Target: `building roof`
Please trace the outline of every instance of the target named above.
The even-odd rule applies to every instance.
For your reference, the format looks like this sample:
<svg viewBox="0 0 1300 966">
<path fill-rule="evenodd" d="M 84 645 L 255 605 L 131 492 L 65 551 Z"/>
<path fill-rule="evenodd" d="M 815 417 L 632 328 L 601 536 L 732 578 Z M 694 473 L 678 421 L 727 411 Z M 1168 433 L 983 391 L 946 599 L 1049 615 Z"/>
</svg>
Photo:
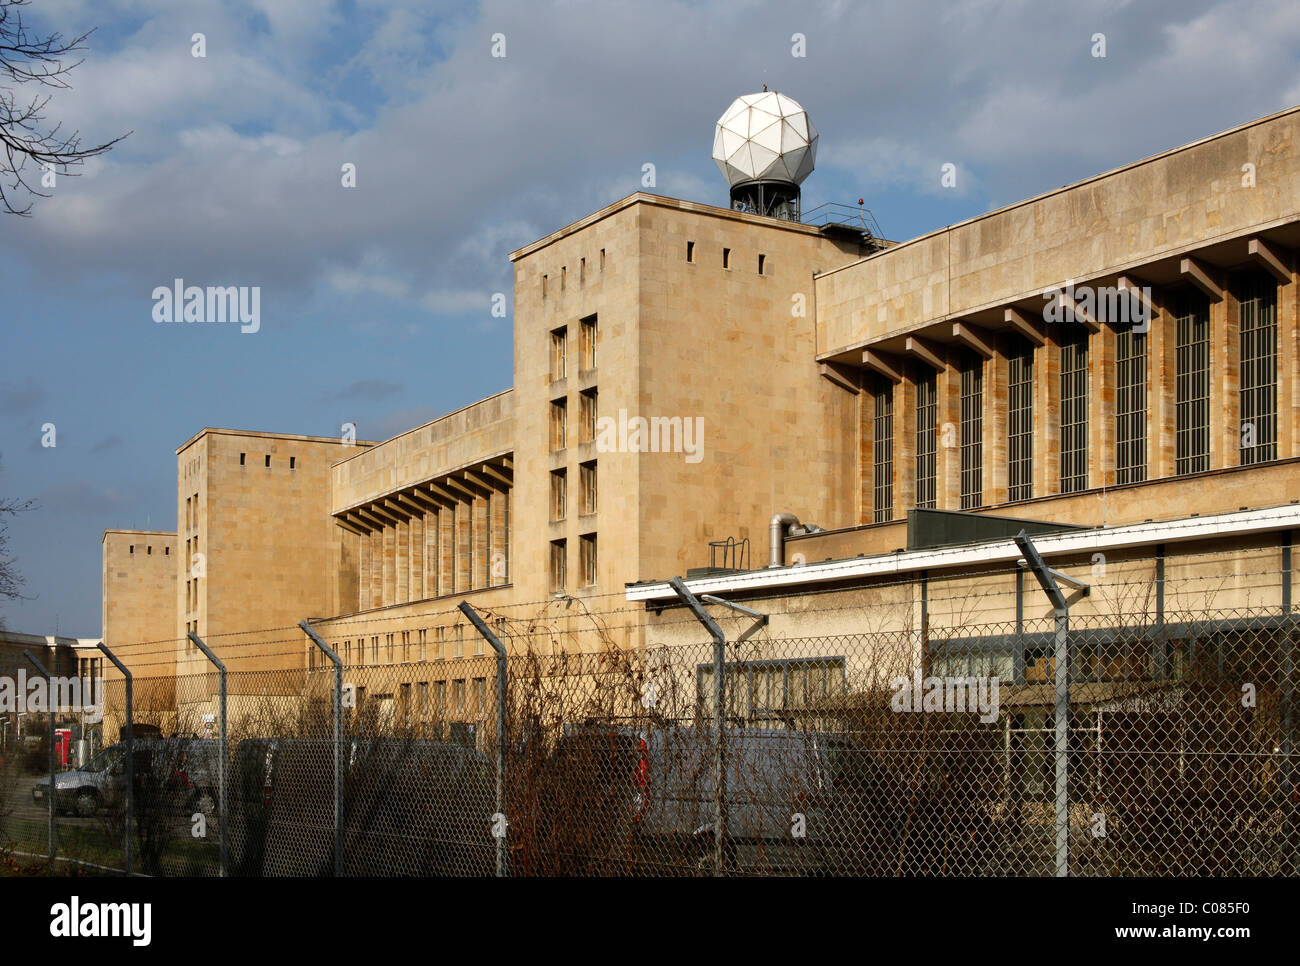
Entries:
<svg viewBox="0 0 1300 966">
<path fill-rule="evenodd" d="M 684 582 L 691 592 L 716 594 L 743 591 L 777 590 L 856 579 L 1014 562 L 1022 556 L 1013 540 L 1001 539 L 959 546 L 885 554 L 701 577 Z M 1043 557 L 1088 554 L 1097 551 L 1119 551 L 1169 543 L 1291 530 L 1300 527 L 1300 504 L 1288 505 L 1036 536 L 1033 542 Z M 677 595 L 665 580 L 626 584 L 625 598 L 630 601 L 672 600 Z"/>
</svg>

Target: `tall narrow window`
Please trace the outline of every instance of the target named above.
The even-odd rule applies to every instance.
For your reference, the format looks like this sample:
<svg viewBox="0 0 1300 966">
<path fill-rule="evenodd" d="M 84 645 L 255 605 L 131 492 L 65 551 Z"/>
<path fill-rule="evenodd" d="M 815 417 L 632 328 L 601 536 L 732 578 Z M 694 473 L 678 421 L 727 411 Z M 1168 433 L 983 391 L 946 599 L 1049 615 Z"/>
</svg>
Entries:
<svg viewBox="0 0 1300 966">
<path fill-rule="evenodd" d="M 694 249 L 695 245 L 694 241 L 687 241 L 686 254 L 686 258 L 687 262 L 694 262 Z"/>
<path fill-rule="evenodd" d="M 937 420 L 937 379 L 935 373 L 931 373 L 916 384 L 916 496 L 915 505 L 919 508 L 934 508 L 936 504 L 937 458 L 936 424 Z"/>
<path fill-rule="evenodd" d="M 550 548 L 550 578 L 552 592 L 563 593 L 566 587 L 566 544 L 564 540 L 551 541 Z"/>
<path fill-rule="evenodd" d="M 550 427 L 551 447 L 552 451 L 565 448 L 567 437 L 567 399 L 562 398 L 551 401 L 550 418 Z"/>
<path fill-rule="evenodd" d="M 1239 287 L 1239 306 L 1240 364 L 1239 373 L 1240 463 L 1244 465 L 1277 459 L 1277 419 L 1277 286 L 1271 277 L 1256 271 L 1242 277 Z"/>
<path fill-rule="evenodd" d="M 510 543 L 511 525 L 511 492 L 508 488 L 502 494 L 502 516 L 503 520 L 502 531 L 502 583 L 508 583 L 510 579 L 510 561 L 511 547 Z"/>
<path fill-rule="evenodd" d="M 581 535 L 580 552 L 584 586 L 594 586 L 597 582 L 597 538 L 596 533 Z"/>
<path fill-rule="evenodd" d="M 567 471 L 562 469 L 551 471 L 551 521 L 562 521 L 566 518 L 567 495 Z"/>
<path fill-rule="evenodd" d="M 731 250 L 730 248 L 723 248 L 723 269 L 729 269 Z"/>
<path fill-rule="evenodd" d="M 550 376 L 552 381 L 564 379 L 567 373 L 567 331 L 565 326 L 552 331 L 550 335 L 551 353 Z"/>
<path fill-rule="evenodd" d="M 893 495 L 893 384 L 879 378 L 873 401 L 873 522 L 886 522 L 892 519 Z"/>
<path fill-rule="evenodd" d="M 1116 483 L 1121 484 L 1140 482 L 1147 478 L 1147 337 L 1128 328 L 1116 333 L 1116 398 Z"/>
<path fill-rule="evenodd" d="M 1033 460 L 1033 348 L 1026 344 L 1008 358 L 1008 499 L 1012 501 L 1028 499 L 1032 496 Z"/>
<path fill-rule="evenodd" d="M 595 513 L 597 508 L 597 465 L 596 460 L 580 464 L 580 483 L 581 513 L 586 514 Z"/>
<path fill-rule="evenodd" d="M 598 317 L 594 315 L 582 320 L 580 324 L 580 369 L 585 370 L 596 369 L 598 325 Z"/>
<path fill-rule="evenodd" d="M 982 474 L 983 470 L 982 445 L 983 359 L 972 353 L 968 353 L 961 371 L 960 402 L 961 433 L 960 440 L 960 494 L 962 510 L 978 507 L 982 504 Z"/>
<path fill-rule="evenodd" d="M 1084 334 L 1060 346 L 1060 488 L 1063 493 L 1075 492 L 1086 489 L 1088 480 L 1087 451 L 1088 423 L 1088 336 Z"/>
<path fill-rule="evenodd" d="M 1208 298 L 1197 292 L 1186 291 L 1179 297 L 1175 311 L 1176 343 L 1175 472 L 1182 475 L 1209 469 L 1209 354 L 1210 326 Z"/>
<path fill-rule="evenodd" d="M 597 415 L 597 389 L 593 387 L 580 393 L 580 442 L 590 442 L 594 440 L 596 435 Z"/>
</svg>

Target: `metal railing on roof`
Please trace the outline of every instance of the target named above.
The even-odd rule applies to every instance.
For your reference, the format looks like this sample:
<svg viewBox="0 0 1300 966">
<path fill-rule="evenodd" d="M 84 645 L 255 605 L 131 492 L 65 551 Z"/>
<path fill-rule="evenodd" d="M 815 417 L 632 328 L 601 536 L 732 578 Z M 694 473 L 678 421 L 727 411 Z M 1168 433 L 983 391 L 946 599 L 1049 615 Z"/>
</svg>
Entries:
<svg viewBox="0 0 1300 966">
<path fill-rule="evenodd" d="M 803 213 L 802 223 L 815 226 L 837 225 L 862 231 L 870 238 L 883 238 L 881 230 L 872 212 L 861 205 L 850 205 L 834 202 L 828 202 Z"/>
</svg>

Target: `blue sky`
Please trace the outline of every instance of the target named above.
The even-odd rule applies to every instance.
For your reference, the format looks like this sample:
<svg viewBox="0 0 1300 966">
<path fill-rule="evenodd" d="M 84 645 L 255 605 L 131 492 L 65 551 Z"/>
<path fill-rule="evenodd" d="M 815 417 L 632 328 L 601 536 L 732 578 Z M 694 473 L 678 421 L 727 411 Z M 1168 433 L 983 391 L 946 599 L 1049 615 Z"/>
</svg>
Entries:
<svg viewBox="0 0 1300 966">
<path fill-rule="evenodd" d="M 6 293 L 0 361 L 0 495 L 38 499 L 41 508 L 12 521 L 10 539 L 31 599 L 0 606 L 0 618 L 17 631 L 98 636 L 100 619 L 100 538 L 105 527 L 175 527 L 175 448 L 205 425 L 334 436 L 350 420 L 363 438 L 384 438 L 511 384 L 511 320 L 490 317 L 491 294 L 512 291 L 508 252 L 639 188 L 643 163 L 656 164 L 657 193 L 725 205 L 727 187 L 710 159 L 713 124 L 734 97 L 767 84 L 803 103 L 821 132 L 817 169 L 804 186 L 805 207 L 864 197 L 888 237 L 901 240 L 1300 103 L 1300 6 L 1289 0 L 1064 3 L 896 2 L 437 3 L 424 0 L 34 0 L 30 22 L 69 34 L 98 26 L 71 90 L 55 96 L 50 113 L 90 142 L 135 133 L 38 201 L 32 218 L 0 217 L 0 281 Z M 180 276 L 189 284 L 261 286 L 261 329 L 154 324 L 152 290 Z M 940 187 L 942 164 L 957 165 L 957 187 Z M 357 188 L 341 186 L 342 164 L 356 164 Z M 57 446 L 40 446 L 42 424 L 56 424 Z M 193 34 L 204 33 L 207 57 L 192 57 Z M 1093 57 L 1094 34 L 1105 33 L 1106 57 Z M 792 56 L 793 34 L 804 34 L 806 57 Z M 505 35 L 505 58 L 491 56 L 496 33 Z"/>
</svg>

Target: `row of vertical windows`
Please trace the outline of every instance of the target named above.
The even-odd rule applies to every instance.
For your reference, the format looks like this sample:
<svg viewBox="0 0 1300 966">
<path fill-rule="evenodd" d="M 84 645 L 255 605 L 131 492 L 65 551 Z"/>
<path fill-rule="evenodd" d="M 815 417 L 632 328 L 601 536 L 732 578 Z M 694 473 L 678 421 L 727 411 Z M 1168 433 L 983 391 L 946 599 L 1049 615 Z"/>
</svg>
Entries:
<svg viewBox="0 0 1300 966">
<path fill-rule="evenodd" d="M 1271 278 L 1260 271 L 1239 276 L 1235 287 L 1239 307 L 1238 400 L 1240 464 L 1246 465 L 1277 459 L 1277 287 Z M 1175 475 L 1207 471 L 1210 461 L 1211 340 L 1209 299 L 1197 291 L 1183 290 L 1170 303 L 1174 327 Z M 1145 481 L 1148 470 L 1148 342 L 1146 334 L 1125 329 L 1116 332 L 1115 385 L 1116 483 L 1125 484 Z M 1060 492 L 1078 492 L 1088 487 L 1089 340 L 1085 335 L 1060 345 Z M 1026 500 L 1033 496 L 1034 349 L 1026 342 L 1008 356 L 1007 429 L 1008 501 Z M 983 362 L 971 355 L 960 363 L 960 499 L 963 510 L 982 506 L 982 416 Z M 893 387 L 879 381 L 873 394 L 873 522 L 892 520 Z M 928 374 L 916 383 L 916 507 L 935 507 L 937 395 L 935 374 Z"/>
<path fill-rule="evenodd" d="M 1147 337 L 1143 334 L 1125 328 L 1116 335 L 1115 404 L 1116 426 L 1116 483 L 1121 484 L 1141 482 L 1147 478 Z"/>
<path fill-rule="evenodd" d="M 378 634 L 369 638 L 369 649 L 365 637 L 353 640 L 334 641 L 332 647 L 345 666 L 379 665 L 383 660 L 390 664 L 463 659 L 466 655 L 466 636 L 471 640 L 470 655 L 476 657 L 485 655 L 485 642 L 480 634 L 459 623 L 449 627 L 443 626 L 433 628 L 434 634 L 430 641 L 427 628 L 418 629 L 414 640 L 411 631 L 401 631 L 400 644 L 395 633 L 385 634 L 382 651 Z M 309 647 L 309 667 L 316 667 L 317 648 Z M 500 636 L 504 635 L 504 619 L 499 619 L 496 633 Z M 321 666 L 327 666 L 322 659 Z"/>
<path fill-rule="evenodd" d="M 1008 499 L 1012 501 L 1032 498 L 1033 433 L 1033 348 L 1025 343 L 1017 353 L 1008 358 Z"/>
<path fill-rule="evenodd" d="M 878 385 L 874 398 L 873 427 L 873 522 L 886 522 L 892 519 L 893 495 L 893 397 L 891 385 Z"/>
<path fill-rule="evenodd" d="M 1184 292 L 1178 299 L 1174 310 L 1176 331 L 1175 448 L 1175 473 L 1180 475 L 1209 469 L 1210 332 L 1209 301 L 1205 296 Z"/>
<path fill-rule="evenodd" d="M 1060 490 L 1064 493 L 1080 491 L 1087 488 L 1088 440 L 1088 342 L 1086 336 L 1060 346 L 1060 402 L 1061 424 L 1060 455 Z"/>
<path fill-rule="evenodd" d="M 1258 272 L 1244 278 L 1239 293 L 1239 414 L 1241 431 L 1240 462 L 1244 465 L 1276 459 L 1277 411 L 1276 383 L 1277 379 L 1277 351 L 1276 286 L 1270 278 Z"/>
</svg>

